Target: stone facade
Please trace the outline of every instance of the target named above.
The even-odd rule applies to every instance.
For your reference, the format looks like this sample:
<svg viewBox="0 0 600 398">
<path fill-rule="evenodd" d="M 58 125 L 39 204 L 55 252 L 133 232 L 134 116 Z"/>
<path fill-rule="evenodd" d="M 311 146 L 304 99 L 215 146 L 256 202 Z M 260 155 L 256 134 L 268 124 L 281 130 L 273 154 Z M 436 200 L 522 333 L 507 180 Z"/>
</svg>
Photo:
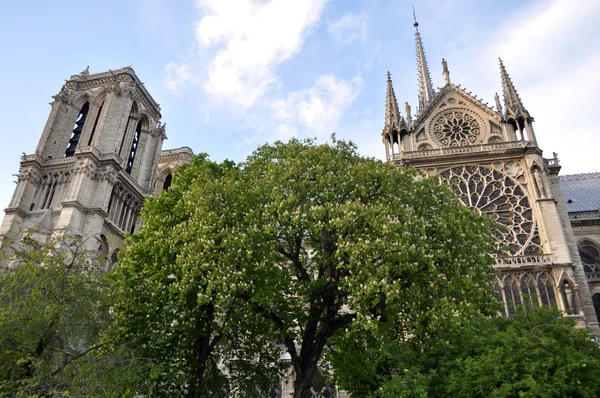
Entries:
<svg viewBox="0 0 600 398">
<path fill-rule="evenodd" d="M 387 160 L 400 167 L 413 166 L 443 183 L 449 183 L 458 195 L 460 202 L 477 212 L 492 217 L 503 227 L 496 236 L 504 252 L 497 260 L 497 278 L 493 287 L 506 315 L 512 314 L 518 304 L 541 306 L 557 305 L 568 316 L 575 317 L 581 327 L 588 327 L 595 336 L 600 335 L 590 289 L 600 294 L 600 279 L 591 279 L 589 265 L 584 269 L 578 250 L 581 245 L 580 228 L 568 211 L 563 198 L 558 175 L 560 167 L 556 154 L 550 159 L 543 158 L 533 128 L 534 119 L 525 108 L 501 60 L 500 66 L 503 100 L 496 93 L 494 110 L 459 86 L 451 83 L 447 61 L 442 60 L 444 85 L 438 92 L 434 91 L 417 22 L 415 20 L 417 60 L 419 83 L 419 108 L 413 116 L 410 105 L 405 103 L 405 116 L 401 115 L 389 72 L 387 80 L 386 117 L 382 137 Z M 599 247 L 595 229 L 588 229 L 587 241 Z"/>
<path fill-rule="evenodd" d="M 573 251 L 577 251 L 581 259 L 597 319 L 600 319 L 600 173 L 588 173 L 584 174 L 568 175 L 559 177 L 559 181 L 574 238 L 571 243 Z"/>
<path fill-rule="evenodd" d="M 19 237 L 23 230 L 33 229 L 40 235 L 68 233 L 82 237 L 90 250 L 98 248 L 106 254 L 108 267 L 116 262 L 118 251 L 122 247 L 124 234 L 134 232 L 140 223 L 138 215 L 146 195 L 160 193 L 176 165 L 191 159 L 193 153 L 189 147 L 162 151 L 163 142 L 166 138 L 166 126 L 161 121 L 160 107 L 146 90 L 132 68 L 126 68 L 91 75 L 88 69 L 71 77 L 53 98 L 49 117 L 34 154 L 22 156 L 16 188 L 0 229 L 0 236 Z"/>
</svg>

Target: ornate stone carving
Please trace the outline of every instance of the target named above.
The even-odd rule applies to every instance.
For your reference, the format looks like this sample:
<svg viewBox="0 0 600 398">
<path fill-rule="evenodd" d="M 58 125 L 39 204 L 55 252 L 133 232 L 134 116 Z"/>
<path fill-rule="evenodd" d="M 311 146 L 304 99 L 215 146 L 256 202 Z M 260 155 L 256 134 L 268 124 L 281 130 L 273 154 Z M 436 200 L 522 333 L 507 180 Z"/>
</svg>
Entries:
<svg viewBox="0 0 600 398">
<path fill-rule="evenodd" d="M 433 130 L 435 136 L 443 145 L 452 147 L 470 145 L 477 143 L 481 135 L 481 127 L 478 121 L 472 116 L 467 113 L 457 110 L 451 110 L 440 115 L 435 119 Z"/>
<path fill-rule="evenodd" d="M 166 136 L 166 123 L 162 123 L 159 121 L 154 129 L 153 128 L 150 132 L 153 137 L 161 137 L 164 139 Z"/>
<path fill-rule="evenodd" d="M 56 101 L 59 101 L 64 103 L 67 104 L 69 99 L 69 91 L 65 84 L 63 85 L 59 93 L 51 97 Z"/>
<path fill-rule="evenodd" d="M 475 211 L 490 217 L 501 225 L 501 229 L 496 232 L 498 240 L 505 246 L 508 255 L 526 256 L 543 254 L 540 238 L 534 218 L 531 204 L 524 188 L 517 180 L 498 170 L 494 170 L 479 166 L 465 166 L 448 169 L 439 174 L 440 181 L 448 182 L 458 194 L 461 202 Z"/>
</svg>

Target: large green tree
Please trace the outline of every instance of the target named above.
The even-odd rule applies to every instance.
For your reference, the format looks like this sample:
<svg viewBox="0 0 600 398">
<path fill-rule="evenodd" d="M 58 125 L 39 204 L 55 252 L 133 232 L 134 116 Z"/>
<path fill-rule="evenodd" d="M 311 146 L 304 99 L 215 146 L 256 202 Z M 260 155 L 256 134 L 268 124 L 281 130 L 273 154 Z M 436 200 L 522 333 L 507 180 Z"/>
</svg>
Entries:
<svg viewBox="0 0 600 398">
<path fill-rule="evenodd" d="M 330 146 L 295 140 L 260 147 L 239 168 L 230 163 L 216 164 L 200 157 L 176 173 L 171 190 L 157 198 L 148 200 L 143 215 L 147 225 L 131 239 L 116 275 L 121 299 L 115 307 L 118 331 L 145 350 L 143 355 L 156 358 L 165 393 L 200 396 L 210 389 L 206 383 L 217 371 L 218 364 L 236 364 L 231 376 L 260 365 L 269 370 L 277 358 L 268 342 L 278 343 L 289 354 L 295 375 L 295 397 L 308 397 L 327 345 L 339 335 L 380 330 L 388 338 L 424 340 L 459 321 L 458 314 L 467 320 L 482 313 L 491 313 L 494 306 L 488 281 L 493 274 L 491 222 L 458 204 L 451 191 L 414 171 L 360 156 L 352 144 L 334 140 Z"/>
<path fill-rule="evenodd" d="M 466 320 L 495 308 L 489 286 L 493 251 L 492 223 L 455 202 L 453 193 L 412 169 L 398 169 L 394 165 L 359 156 L 354 145 L 334 139 L 332 145 L 316 145 L 312 141 L 281 143 L 260 147 L 244 165 L 244 179 L 247 202 L 240 207 L 246 209 L 241 232 L 232 236 L 242 251 L 260 251 L 259 261 L 246 261 L 242 266 L 245 293 L 251 297 L 257 311 L 271 326 L 290 355 L 295 374 L 295 397 L 309 397 L 311 385 L 327 344 L 337 335 L 381 329 L 384 338 L 424 340 L 456 322 L 458 312 Z"/>
<path fill-rule="evenodd" d="M 108 306 L 105 299 L 107 291 L 97 251 L 88 251 L 84 242 L 77 237 L 67 236 L 41 235 L 31 231 L 25 233 L 19 242 L 13 244 L 4 236 L 2 264 L 6 267 L 0 269 L 0 396 L 20 397 L 41 396 L 59 396 L 68 392 L 78 376 L 78 371 L 88 356 L 100 348 L 102 335 L 108 324 Z M 87 379 L 88 384 L 83 391 L 89 391 L 90 385 Z"/>
</svg>

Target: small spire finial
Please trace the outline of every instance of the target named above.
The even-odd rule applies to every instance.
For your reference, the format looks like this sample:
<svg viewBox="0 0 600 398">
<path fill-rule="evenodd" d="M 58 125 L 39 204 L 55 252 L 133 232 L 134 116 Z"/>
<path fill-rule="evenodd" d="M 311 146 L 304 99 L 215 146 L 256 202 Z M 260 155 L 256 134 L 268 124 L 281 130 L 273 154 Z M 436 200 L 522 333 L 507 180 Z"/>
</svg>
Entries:
<svg viewBox="0 0 600 398">
<path fill-rule="evenodd" d="M 413 5 L 413 12 L 415 31 L 416 49 L 419 84 L 419 100 L 418 113 L 422 112 L 425 109 L 426 105 L 430 103 L 435 93 L 433 86 L 421 37 L 416 19 L 415 11 Z"/>
<path fill-rule="evenodd" d="M 390 82 L 391 80 L 391 75 L 389 71 L 387 71 L 387 81 Z"/>
<path fill-rule="evenodd" d="M 416 29 L 418 27 L 418 23 L 416 19 L 415 7 L 413 5 L 413 17 L 414 21 L 413 25 Z"/>
</svg>

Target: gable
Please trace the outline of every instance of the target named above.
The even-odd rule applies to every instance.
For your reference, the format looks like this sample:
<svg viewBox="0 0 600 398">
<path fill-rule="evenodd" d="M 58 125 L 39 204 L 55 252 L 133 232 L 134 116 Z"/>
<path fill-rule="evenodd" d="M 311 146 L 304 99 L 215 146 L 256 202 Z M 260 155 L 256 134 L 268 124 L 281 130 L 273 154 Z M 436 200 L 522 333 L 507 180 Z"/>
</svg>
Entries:
<svg viewBox="0 0 600 398">
<path fill-rule="evenodd" d="M 500 115 L 477 99 L 456 86 L 449 84 L 442 89 L 417 119 L 414 124 L 413 130 L 419 146 L 435 148 L 440 147 L 456 147 L 501 142 L 505 141 L 505 135 L 501 126 Z"/>
</svg>

